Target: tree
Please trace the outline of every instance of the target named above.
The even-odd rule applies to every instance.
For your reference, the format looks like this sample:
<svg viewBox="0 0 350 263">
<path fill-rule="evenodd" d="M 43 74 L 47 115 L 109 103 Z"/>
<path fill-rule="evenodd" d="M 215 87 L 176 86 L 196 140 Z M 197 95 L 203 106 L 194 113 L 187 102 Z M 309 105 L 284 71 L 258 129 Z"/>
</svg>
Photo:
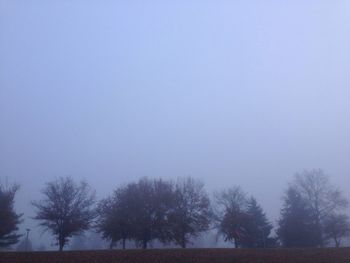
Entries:
<svg viewBox="0 0 350 263">
<path fill-rule="evenodd" d="M 36 251 L 46 251 L 47 249 L 45 245 L 41 243 L 37 248 Z"/>
<path fill-rule="evenodd" d="M 350 223 L 349 218 L 347 215 L 343 214 L 333 214 L 331 215 L 325 219 L 324 224 L 324 230 L 325 238 L 327 239 L 331 239 L 333 240 L 336 247 L 339 247 L 343 238 L 350 236 Z"/>
<path fill-rule="evenodd" d="M 0 184 L 0 247 L 7 247 L 17 243 L 21 235 L 17 234 L 18 226 L 21 222 L 21 218 L 22 214 L 17 214 L 14 209 L 14 200 L 17 190 L 18 192 L 19 187 L 18 185 L 14 185 L 10 187 L 6 187 Z"/>
<path fill-rule="evenodd" d="M 131 183 L 123 187 L 118 188 L 112 196 L 101 201 L 98 209 L 100 218 L 98 223 L 97 228 L 104 238 L 110 241 L 111 247 L 117 242 L 122 242 L 124 249 L 126 239 L 131 239 L 135 240 L 137 245 L 147 249 L 149 243 L 156 239 L 164 243 L 174 242 L 184 247 L 188 244 L 191 237 L 197 236 L 199 232 L 207 230 L 209 226 L 211 212 L 209 199 L 204 189 L 203 184 L 191 178 L 187 178 L 183 180 L 178 180 L 175 185 L 171 182 L 158 179 L 152 180 L 147 178 L 143 178 L 136 183 Z"/>
<path fill-rule="evenodd" d="M 278 223 L 279 225 L 277 232 L 277 234 L 282 244 L 282 246 L 290 248 L 295 247 L 316 247 L 319 243 L 319 235 L 317 226 L 310 208 L 306 202 L 295 188 L 290 186 L 287 190 L 284 199 L 284 204 L 281 210 L 281 216 Z"/>
<path fill-rule="evenodd" d="M 29 239 L 27 240 L 26 238 L 22 240 L 18 245 L 16 249 L 16 251 L 23 251 L 21 252 L 29 251 L 33 251 L 32 244 L 31 240 Z"/>
<path fill-rule="evenodd" d="M 160 179 L 151 180 L 143 177 L 137 184 L 130 184 L 128 191 L 133 194 L 131 195 L 129 200 L 130 208 L 134 213 L 132 225 L 133 225 L 132 235 L 137 244 L 142 246 L 143 249 L 146 249 L 151 241 L 157 239 L 164 243 L 171 241 L 169 222 L 169 215 L 171 211 L 173 203 L 172 184 L 169 182 L 164 181 Z"/>
<path fill-rule="evenodd" d="M 86 245 L 86 237 L 82 235 L 75 235 L 77 236 L 73 236 L 69 245 L 69 250 L 86 250 L 88 249 Z"/>
<path fill-rule="evenodd" d="M 241 241 L 247 236 L 245 225 L 249 217 L 246 212 L 247 204 L 247 198 L 245 193 L 238 186 L 228 189 L 216 194 L 216 202 L 220 210 L 217 212 L 216 219 L 218 222 L 218 226 L 219 234 L 223 235 L 225 241 L 233 241 L 237 249 L 241 245 Z"/>
<path fill-rule="evenodd" d="M 269 237 L 273 226 L 268 220 L 263 210 L 254 197 L 252 197 L 248 200 L 248 204 L 247 211 L 248 219 L 244 225 L 246 234 L 246 236 L 241 242 L 243 247 L 256 248 L 263 248 L 268 247 L 275 246 L 275 241 L 273 238 Z"/>
<path fill-rule="evenodd" d="M 86 182 L 75 183 L 71 177 L 61 177 L 46 184 L 46 187 L 42 191 L 42 193 L 45 197 L 45 199 L 40 201 L 32 202 L 33 206 L 37 209 L 35 219 L 40 221 L 40 225 L 46 230 L 50 231 L 55 237 L 59 246 L 59 251 L 62 251 L 64 246 L 68 243 L 70 238 L 75 235 L 78 235 L 89 229 L 96 215 L 94 210 L 95 198 L 95 194 Z"/>
<path fill-rule="evenodd" d="M 330 183 L 329 178 L 321 169 L 308 171 L 306 170 L 302 173 L 296 175 L 292 184 L 295 189 L 305 201 L 308 207 L 313 215 L 318 232 L 319 239 L 319 243 L 318 245 L 322 247 L 326 242 L 327 240 L 324 236 L 323 229 L 324 229 L 323 225 L 325 219 L 347 207 L 348 202 L 343 196 L 341 192 Z"/>
<path fill-rule="evenodd" d="M 146 249 L 153 240 L 157 240 L 166 243 L 171 241 L 171 230 L 169 222 L 170 214 L 174 205 L 174 196 L 172 183 L 159 179 L 154 179 L 142 178 L 136 183 L 130 183 L 123 187 L 117 189 L 112 196 L 105 199 L 100 203 L 98 209 L 100 218 L 97 227 L 98 231 L 102 234 L 103 238 L 109 240 L 112 248 L 116 242 L 121 241 L 124 249 L 126 239 L 131 239 L 135 241 L 136 245 Z"/>
<path fill-rule="evenodd" d="M 132 237 L 132 219 L 134 215 L 134 211 L 131 210 L 130 203 L 129 201 L 132 194 L 133 194 L 128 187 L 121 187 L 116 190 L 112 196 L 103 200 L 99 204 L 98 209 L 99 219 L 97 224 L 97 228 L 98 232 L 102 233 L 103 238 L 110 241 L 110 247 L 112 249 L 116 242 L 122 241 L 122 248 L 125 249 L 126 240 Z"/>
<path fill-rule="evenodd" d="M 180 245 L 183 249 L 190 242 L 190 238 L 198 236 L 200 232 L 208 230 L 211 216 L 210 203 L 208 196 L 204 189 L 204 184 L 189 177 L 182 179 L 178 179 L 174 191 L 174 205 L 169 216 L 170 226 L 171 238 L 174 243 Z"/>
</svg>

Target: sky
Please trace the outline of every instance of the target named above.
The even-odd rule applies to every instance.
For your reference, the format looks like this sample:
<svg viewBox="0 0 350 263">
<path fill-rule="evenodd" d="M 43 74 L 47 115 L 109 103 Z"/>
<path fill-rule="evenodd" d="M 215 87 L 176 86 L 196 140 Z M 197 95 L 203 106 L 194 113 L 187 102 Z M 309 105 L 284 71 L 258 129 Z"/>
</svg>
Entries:
<svg viewBox="0 0 350 263">
<path fill-rule="evenodd" d="M 273 222 L 277 220 L 282 202 L 281 197 L 293 175 L 306 169 L 321 168 L 330 176 L 332 182 L 343 190 L 345 195 L 350 198 L 350 15 L 350 0 L 294 0 L 208 1 L 204 0 L 154 1 L 112 1 L 72 0 L 50 1 L 0 0 L 0 180 L 20 184 L 21 188 L 16 197 L 16 211 L 24 213 L 22 228 L 30 227 L 39 232 L 31 218 L 33 214 L 30 202 L 42 198 L 40 191 L 45 183 L 61 176 L 71 176 L 77 180 L 86 179 L 96 191 L 98 198 L 107 197 L 118 185 L 146 177 L 171 179 L 188 175 L 203 180 L 209 193 L 238 184 L 249 194 L 257 198 Z"/>
</svg>

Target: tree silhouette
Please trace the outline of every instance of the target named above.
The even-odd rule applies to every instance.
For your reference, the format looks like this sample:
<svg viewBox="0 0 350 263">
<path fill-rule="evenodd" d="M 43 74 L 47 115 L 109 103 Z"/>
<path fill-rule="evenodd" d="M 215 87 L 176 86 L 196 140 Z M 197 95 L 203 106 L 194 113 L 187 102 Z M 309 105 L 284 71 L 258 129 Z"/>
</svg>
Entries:
<svg viewBox="0 0 350 263">
<path fill-rule="evenodd" d="M 333 214 L 331 215 L 325 219 L 324 224 L 324 230 L 325 238 L 332 240 L 333 240 L 336 247 L 339 247 L 343 238 L 350 236 L 350 222 L 349 217 L 345 214 Z"/>
<path fill-rule="evenodd" d="M 242 241 L 242 246 L 246 247 L 255 248 L 263 248 L 268 247 L 275 246 L 275 241 L 273 238 L 269 237 L 273 226 L 268 220 L 260 205 L 257 202 L 255 198 L 251 197 L 248 201 L 248 204 L 246 212 L 249 217 L 244 225 L 246 236 Z"/>
<path fill-rule="evenodd" d="M 114 191 L 112 196 L 102 200 L 98 206 L 98 210 L 99 218 L 96 227 L 97 227 L 97 231 L 101 233 L 103 238 L 110 242 L 110 248 L 112 248 L 117 242 L 121 241 L 123 250 L 124 248 L 125 250 L 126 240 L 132 238 L 133 230 L 132 219 L 136 211 L 132 211 L 131 200 L 133 193 L 128 187 L 121 187 Z"/>
<path fill-rule="evenodd" d="M 216 219 L 218 222 L 218 229 L 220 234 L 224 237 L 225 241 L 233 241 L 236 248 L 240 247 L 242 244 L 242 240 L 246 238 L 247 235 L 245 227 L 246 222 L 249 220 L 249 216 L 246 211 L 247 205 L 248 204 L 246 195 L 240 187 L 236 186 L 220 192 L 216 194 L 216 203 L 220 210 L 217 212 Z"/>
<path fill-rule="evenodd" d="M 0 184 L 0 247 L 7 247 L 17 243 L 21 235 L 17 234 L 18 226 L 21 222 L 21 214 L 17 214 L 14 210 L 14 200 L 17 190 L 18 192 L 19 187 L 18 185 L 14 185 L 10 187 L 6 187 Z"/>
<path fill-rule="evenodd" d="M 318 228 L 311 211 L 307 204 L 298 191 L 294 187 L 289 187 L 286 192 L 284 199 L 284 204 L 281 210 L 281 216 L 279 220 L 279 226 L 277 232 L 279 238 L 281 242 L 283 247 L 315 247 L 319 245 L 319 235 Z"/>
<path fill-rule="evenodd" d="M 339 190 L 331 184 L 328 176 L 320 169 L 314 169 L 309 171 L 306 170 L 300 174 L 296 174 L 292 185 L 304 201 L 313 217 L 317 228 L 319 241 L 318 246 L 324 246 L 327 242 L 327 238 L 324 234 L 324 226 L 325 220 L 340 212 L 348 206 L 348 202 Z"/>
<path fill-rule="evenodd" d="M 172 241 L 184 248 L 190 242 L 190 238 L 198 236 L 199 233 L 203 231 L 208 230 L 210 222 L 211 216 L 210 201 L 204 189 L 204 184 L 189 177 L 183 179 L 179 179 L 175 185 L 174 194 L 174 200 L 173 207 L 169 216 L 171 237 Z"/>
<path fill-rule="evenodd" d="M 46 184 L 46 186 L 42 191 L 42 192 L 46 199 L 40 201 L 32 202 L 33 206 L 37 209 L 35 219 L 40 221 L 40 226 L 49 231 L 55 236 L 60 251 L 62 251 L 64 247 L 72 236 L 77 235 L 90 228 L 93 220 L 96 216 L 96 214 L 93 207 L 95 202 L 95 195 L 86 182 L 80 182 L 80 184 L 76 184 L 71 177 L 61 177 Z"/>
</svg>

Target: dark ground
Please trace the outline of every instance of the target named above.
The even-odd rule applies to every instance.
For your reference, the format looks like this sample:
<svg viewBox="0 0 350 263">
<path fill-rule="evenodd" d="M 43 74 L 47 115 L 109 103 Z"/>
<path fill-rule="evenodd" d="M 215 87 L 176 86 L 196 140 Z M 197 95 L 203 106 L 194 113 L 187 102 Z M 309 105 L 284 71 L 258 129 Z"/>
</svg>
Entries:
<svg viewBox="0 0 350 263">
<path fill-rule="evenodd" d="M 242 263 L 350 263 L 350 248 L 328 248 L 326 249 L 232 249 L 160 249 L 138 250 L 108 250 L 86 251 L 48 252 L 0 252 L 0 263 L 82 263 L 103 263 L 107 262 L 114 263 L 183 263 Z"/>
</svg>

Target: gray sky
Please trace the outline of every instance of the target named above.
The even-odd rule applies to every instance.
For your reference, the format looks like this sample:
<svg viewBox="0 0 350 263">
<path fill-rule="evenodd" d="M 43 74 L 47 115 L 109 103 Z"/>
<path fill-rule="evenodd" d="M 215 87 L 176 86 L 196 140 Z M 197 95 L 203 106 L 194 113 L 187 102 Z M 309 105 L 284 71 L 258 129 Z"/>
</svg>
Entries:
<svg viewBox="0 0 350 263">
<path fill-rule="evenodd" d="M 350 0 L 232 1 L 88 1 L 0 0 L 0 177 L 22 184 L 16 203 L 17 210 L 25 213 L 25 224 L 30 225 L 31 208 L 29 202 L 40 197 L 39 191 L 47 181 L 59 176 L 70 175 L 77 179 L 86 178 L 102 198 L 118 185 L 145 176 L 171 178 L 188 175 L 203 179 L 209 191 L 238 184 L 259 200 L 272 220 L 277 219 L 281 203 L 281 195 L 292 175 L 305 169 L 322 168 L 330 175 L 333 182 L 341 187 L 349 198 L 350 168 Z"/>
</svg>

